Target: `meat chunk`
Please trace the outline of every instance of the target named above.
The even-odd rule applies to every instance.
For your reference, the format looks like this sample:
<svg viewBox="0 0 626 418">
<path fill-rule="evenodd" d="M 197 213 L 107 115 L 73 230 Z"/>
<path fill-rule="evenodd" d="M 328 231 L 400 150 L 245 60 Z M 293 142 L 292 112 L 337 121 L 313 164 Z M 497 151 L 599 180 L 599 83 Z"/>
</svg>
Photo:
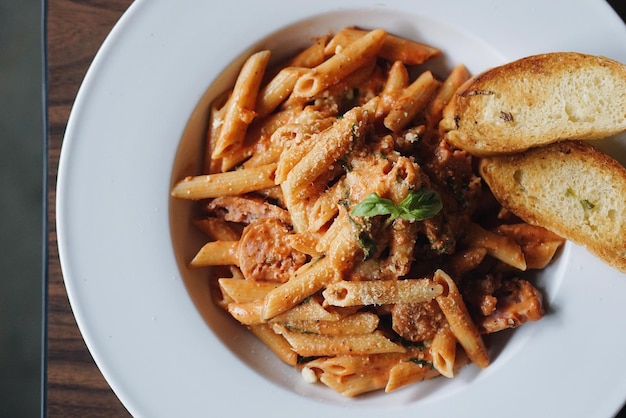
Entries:
<svg viewBox="0 0 626 418">
<path fill-rule="evenodd" d="M 445 320 L 445 318 L 436 301 L 432 300 L 428 302 L 410 303 L 402 303 L 394 305 L 392 309 L 392 326 L 393 330 L 406 340 L 413 342 L 417 342 L 429 340 L 433 338 Z"/>
<path fill-rule="evenodd" d="M 276 219 L 267 218 L 254 220 L 244 228 L 238 247 L 239 268 L 246 279 L 261 281 L 286 282 L 294 271 L 307 262 L 306 255 L 292 248 L 289 240 L 290 230 L 284 223 Z"/>
<path fill-rule="evenodd" d="M 248 196 L 222 196 L 214 199 L 206 205 L 205 210 L 215 216 L 230 222 L 246 223 L 248 224 L 255 220 L 260 219 L 270 218 L 278 220 L 286 224 L 291 224 L 291 219 L 289 213 L 284 209 L 276 205 L 270 203 L 260 198 Z"/>
<path fill-rule="evenodd" d="M 495 276 L 488 275 L 483 278 L 474 280 L 468 280 L 465 289 L 468 301 L 474 307 L 477 316 L 476 320 L 482 333 L 491 333 L 510 328 L 514 328 L 526 322 L 539 320 L 544 316 L 543 299 L 541 293 L 528 281 L 516 278 L 502 279 Z"/>
</svg>

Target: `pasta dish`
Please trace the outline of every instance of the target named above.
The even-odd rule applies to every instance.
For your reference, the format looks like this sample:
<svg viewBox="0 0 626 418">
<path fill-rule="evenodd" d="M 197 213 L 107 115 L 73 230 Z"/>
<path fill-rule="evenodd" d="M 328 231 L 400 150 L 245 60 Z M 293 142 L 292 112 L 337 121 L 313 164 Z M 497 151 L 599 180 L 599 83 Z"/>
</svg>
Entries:
<svg viewBox="0 0 626 418">
<path fill-rule="evenodd" d="M 320 382 L 348 397 L 382 389 L 387 392 L 436 376 L 454 377 L 459 368 L 471 362 L 482 369 L 491 362 L 484 336 L 542 318 L 545 312 L 541 295 L 524 273 L 545 267 L 565 240 L 542 228 L 526 224 L 500 207 L 476 173 L 474 158 L 447 143 L 438 129 L 442 111 L 455 90 L 470 77 L 463 64 L 442 75 L 422 68 L 422 64 L 442 54 L 439 49 L 382 31 L 349 27 L 314 40 L 310 47 L 278 65 L 269 67 L 271 51 L 257 51 L 246 60 L 232 89 L 213 101 L 207 131 L 203 173 L 180 180 L 173 188 L 172 197 L 197 201 L 198 214 L 192 221 L 208 238 L 188 265 L 194 268 L 212 267 L 207 275 L 215 302 L 262 341 L 284 362 L 299 370 L 308 382 Z"/>
</svg>

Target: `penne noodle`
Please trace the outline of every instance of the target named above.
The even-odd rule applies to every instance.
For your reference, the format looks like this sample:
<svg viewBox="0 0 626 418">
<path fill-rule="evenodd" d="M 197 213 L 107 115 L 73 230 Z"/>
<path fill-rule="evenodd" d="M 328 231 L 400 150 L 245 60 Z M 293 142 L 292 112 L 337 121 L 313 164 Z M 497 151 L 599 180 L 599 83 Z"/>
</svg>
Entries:
<svg viewBox="0 0 626 418">
<path fill-rule="evenodd" d="M 344 317 L 344 315 L 336 310 L 330 310 L 323 307 L 318 298 L 313 296 L 307 298 L 292 308 L 287 311 L 272 318 L 270 322 L 283 323 L 292 323 L 306 321 L 337 321 Z"/>
<path fill-rule="evenodd" d="M 424 361 L 417 361 L 417 359 L 405 361 L 400 362 L 390 369 L 388 376 L 388 381 L 385 387 L 385 392 L 389 393 L 406 386 L 414 383 L 419 382 L 433 378 L 440 374 L 434 369 L 433 370 L 431 363 Z"/>
<path fill-rule="evenodd" d="M 305 363 L 304 368 L 319 370 L 321 373 L 344 377 L 352 375 L 365 373 L 369 370 L 389 370 L 399 362 L 407 359 L 415 354 L 412 349 L 406 352 L 400 353 L 387 353 L 371 355 L 339 355 L 331 357 L 320 357 Z"/>
<path fill-rule="evenodd" d="M 382 117 L 388 114 L 392 107 L 396 99 L 408 85 L 409 79 L 409 75 L 405 65 L 400 61 L 395 61 L 389 69 L 384 88 L 380 95 L 380 99 L 376 114 L 378 118 Z"/>
<path fill-rule="evenodd" d="M 375 331 L 379 322 L 378 316 L 372 313 L 363 312 L 359 312 L 341 319 L 333 321 L 313 320 L 309 319 L 305 320 L 285 322 L 280 322 L 275 319 L 272 321 L 280 324 L 290 331 L 308 334 L 316 334 L 334 336 L 350 335 L 369 334 Z"/>
<path fill-rule="evenodd" d="M 224 93 L 212 101 L 209 110 L 209 116 L 207 133 L 206 137 L 202 173 L 208 174 L 215 173 L 220 171 L 221 161 L 220 159 L 214 159 L 212 155 L 212 151 L 215 147 L 215 143 L 224 122 L 225 109 L 224 105 L 228 99 L 228 94 Z"/>
<path fill-rule="evenodd" d="M 265 322 L 262 317 L 264 307 L 262 299 L 257 301 L 238 303 L 229 303 L 227 307 L 228 311 L 234 319 L 245 325 L 258 325 Z"/>
<path fill-rule="evenodd" d="M 229 241 L 238 241 L 240 237 L 240 233 L 236 232 L 227 222 L 219 218 L 212 218 L 199 218 L 193 219 L 194 225 L 214 240 Z"/>
<path fill-rule="evenodd" d="M 440 55 L 441 51 L 437 48 L 400 37 L 394 35 L 388 34 L 377 55 L 391 62 L 400 61 L 407 65 L 419 65 L 430 59 Z M 356 40 L 366 35 L 367 31 L 355 28 L 344 28 L 333 37 L 325 48 L 327 55 L 344 48 Z"/>
<path fill-rule="evenodd" d="M 552 232 L 548 231 L 543 227 L 522 223 L 511 225 L 501 225 L 496 228 L 495 232 L 510 238 L 514 240 L 521 248 L 526 264 L 526 269 L 542 269 L 546 267 L 553 258 L 556 252 L 563 244 L 565 240 Z"/>
<path fill-rule="evenodd" d="M 320 381 L 342 395 L 348 397 L 355 397 L 362 394 L 384 388 L 388 379 L 388 373 L 369 373 L 367 374 L 357 374 L 341 377 L 330 374 L 322 374 L 320 377 Z"/>
<path fill-rule="evenodd" d="M 251 325 L 250 328 L 251 332 L 258 338 L 282 361 L 287 364 L 293 366 L 297 365 L 298 360 L 298 356 L 291 348 L 288 342 L 280 335 L 275 333 L 268 324 Z"/>
<path fill-rule="evenodd" d="M 273 187 L 275 185 L 273 176 L 277 165 L 273 163 L 267 165 L 214 174 L 187 177 L 177 183 L 172 190 L 171 195 L 177 198 L 195 200 L 218 197 L 226 195 L 234 195 L 252 192 Z"/>
<path fill-rule="evenodd" d="M 345 192 L 345 184 L 343 181 L 339 181 L 324 192 L 315 202 L 310 210 L 311 220 L 308 227 L 309 231 L 316 232 L 335 217 L 339 211 L 338 204 Z"/>
<path fill-rule="evenodd" d="M 444 314 L 449 325 L 452 333 L 463 348 L 470 360 L 480 368 L 488 367 L 489 361 L 488 353 L 477 326 L 472 320 L 467 310 L 465 303 L 462 298 L 455 283 L 446 273 L 439 269 L 434 274 L 433 280 L 444 287 L 444 292 L 435 298 L 440 308 Z"/>
<path fill-rule="evenodd" d="M 275 324 L 273 327 L 274 331 L 284 336 L 295 352 L 304 357 L 342 355 L 355 355 L 389 353 L 402 353 L 407 350 L 400 345 L 393 342 L 386 337 L 379 331 L 368 334 L 348 335 L 338 337 L 326 335 L 318 335 L 295 332 L 291 332 L 281 325 Z"/>
<path fill-rule="evenodd" d="M 432 342 L 430 349 L 434 369 L 438 371 L 442 375 L 448 378 L 454 378 L 454 369 L 456 358 L 456 351 L 457 341 L 449 326 L 445 326 L 439 329 Z"/>
<path fill-rule="evenodd" d="M 312 232 L 309 233 L 301 233 L 293 234 L 288 237 L 289 238 L 291 247 L 298 251 L 309 255 L 315 258 L 320 258 L 324 254 L 316 250 L 316 245 L 319 239 L 319 234 Z"/>
<path fill-rule="evenodd" d="M 296 191 L 311 183 L 347 152 L 352 143 L 360 136 L 364 134 L 364 130 L 373 119 L 378 99 L 374 98 L 365 105 L 361 107 L 354 108 L 349 111 L 331 127 L 320 134 L 314 146 L 289 172 L 285 181 L 281 184 L 283 191 L 287 188 Z"/>
<path fill-rule="evenodd" d="M 266 282 L 233 278 L 221 278 L 217 280 L 222 293 L 230 298 L 234 303 L 245 303 L 257 301 L 265 297 L 268 292 L 276 288 L 280 284 L 272 282 Z"/>
<path fill-rule="evenodd" d="M 295 67 L 312 68 L 322 63 L 326 59 L 325 47 L 329 37 L 318 37 L 312 45 L 305 49 L 290 60 L 288 61 L 287 66 Z"/>
<path fill-rule="evenodd" d="M 432 95 L 439 85 L 439 82 L 435 79 L 430 71 L 426 71 L 412 83 L 404 89 L 400 95 L 393 104 L 391 109 L 384 119 L 384 125 L 393 132 L 398 132 L 406 127 L 416 116 L 421 111 L 426 107 Z"/>
<path fill-rule="evenodd" d="M 294 307 L 305 299 L 321 289 L 334 280 L 336 274 L 329 264 L 328 257 L 315 260 L 303 266 L 285 283 L 268 293 L 264 300 L 263 319 L 268 320 Z"/>
<path fill-rule="evenodd" d="M 238 77 L 230 97 L 225 105 L 223 121 L 215 139 L 214 146 L 211 150 L 211 155 L 213 159 L 218 159 L 224 157 L 229 152 L 241 146 L 243 142 L 248 125 L 251 123 L 255 116 L 255 109 L 256 99 L 258 92 L 270 55 L 270 51 L 261 51 L 252 55 L 244 64 Z"/>
<path fill-rule="evenodd" d="M 452 97 L 454 93 L 463 83 L 469 79 L 470 75 L 467 69 L 463 64 L 458 64 L 451 72 L 443 83 L 433 99 L 428 106 L 426 113 L 426 118 L 429 131 L 435 128 L 439 123 L 442 117 L 442 111 Z"/>
<path fill-rule="evenodd" d="M 205 244 L 198 252 L 188 265 L 191 267 L 200 267 L 224 265 L 238 265 L 239 263 L 236 253 L 238 245 L 238 241 L 213 241 Z"/>
<path fill-rule="evenodd" d="M 273 111 L 290 95 L 293 90 L 297 80 L 306 72 L 306 68 L 292 67 L 288 67 L 283 69 L 265 86 L 259 92 L 255 108 L 258 117 L 263 117 L 269 114 Z"/>
<path fill-rule="evenodd" d="M 335 53 L 332 57 L 315 67 L 298 79 L 293 90 L 293 94 L 297 97 L 311 97 L 319 93 L 340 81 L 354 71 L 373 59 L 383 43 L 387 33 L 381 29 L 376 29 L 361 37 Z"/>
<path fill-rule="evenodd" d="M 523 271 L 527 269 L 526 261 L 521 247 L 511 238 L 489 231 L 474 223 L 470 223 L 467 227 L 467 231 L 466 240 L 471 247 L 481 247 L 486 249 L 488 254 L 497 259 L 511 266 Z"/>
<path fill-rule="evenodd" d="M 423 302 L 431 300 L 437 296 L 441 295 L 443 291 L 443 286 L 428 279 L 406 279 L 402 280 L 347 281 L 341 281 L 330 284 L 323 292 L 326 303 L 335 306 L 378 305 L 397 303 Z"/>
<path fill-rule="evenodd" d="M 334 222 L 329 230 L 323 238 L 329 237 L 330 241 L 327 251 L 330 265 L 338 272 L 342 274 L 353 268 L 354 264 L 359 257 L 362 257 L 363 250 L 354 232 L 349 216 L 346 212 L 345 208 L 340 208 L 340 214 Z M 321 243 L 326 240 L 320 240 Z"/>
</svg>

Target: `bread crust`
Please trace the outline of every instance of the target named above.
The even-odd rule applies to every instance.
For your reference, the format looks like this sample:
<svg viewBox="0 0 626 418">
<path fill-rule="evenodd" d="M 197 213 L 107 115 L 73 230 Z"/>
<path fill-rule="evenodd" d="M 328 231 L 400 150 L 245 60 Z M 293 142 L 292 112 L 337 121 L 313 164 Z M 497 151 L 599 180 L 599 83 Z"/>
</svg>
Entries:
<svg viewBox="0 0 626 418">
<path fill-rule="evenodd" d="M 567 139 L 599 139 L 626 131 L 626 65 L 605 57 L 571 52 L 557 52 L 527 57 L 486 71 L 470 79 L 459 88 L 444 110 L 440 128 L 445 132 L 448 142 L 477 156 L 483 156 L 522 151 L 532 147 Z"/>
<path fill-rule="evenodd" d="M 479 173 L 492 191 L 496 199 L 507 209 L 528 223 L 541 226 L 563 237 L 583 246 L 609 264 L 621 271 L 626 273 L 626 168 L 609 156 L 584 141 L 563 141 L 531 149 L 520 153 L 481 158 L 479 165 Z"/>
</svg>

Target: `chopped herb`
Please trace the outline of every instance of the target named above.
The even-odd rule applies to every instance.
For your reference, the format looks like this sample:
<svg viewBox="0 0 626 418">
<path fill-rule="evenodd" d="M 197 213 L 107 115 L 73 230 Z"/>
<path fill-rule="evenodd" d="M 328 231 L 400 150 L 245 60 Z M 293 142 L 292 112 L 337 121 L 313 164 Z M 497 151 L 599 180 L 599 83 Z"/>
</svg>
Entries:
<svg viewBox="0 0 626 418">
<path fill-rule="evenodd" d="M 430 362 L 425 360 L 414 358 L 410 358 L 409 361 L 410 361 L 421 366 L 424 366 L 429 367 L 434 370 L 434 366 L 433 363 Z"/>
<path fill-rule="evenodd" d="M 467 96 L 482 95 L 495 95 L 495 93 L 494 91 L 486 90 L 472 90 L 467 93 Z"/>
<path fill-rule="evenodd" d="M 338 160 L 338 162 L 343 169 L 344 171 L 348 172 L 352 171 L 352 167 L 349 160 L 348 159 L 346 155 Z"/>
<path fill-rule="evenodd" d="M 319 335 L 318 333 L 308 330 L 296 327 L 296 326 L 289 324 L 283 324 L 288 331 L 294 332 L 307 335 Z"/>
<path fill-rule="evenodd" d="M 595 208 L 596 204 L 593 203 L 586 199 L 579 199 L 579 201 L 585 211 L 591 210 Z M 576 194 L 573 190 L 573 189 L 568 187 L 565 193 L 566 197 L 570 197 L 579 198 Z"/>
<path fill-rule="evenodd" d="M 349 214 L 348 219 L 350 223 L 356 230 L 356 239 L 358 244 L 362 249 L 364 253 L 363 261 L 366 261 L 370 259 L 376 254 L 377 248 L 376 243 L 365 226 L 360 223 L 356 221 Z"/>
<path fill-rule="evenodd" d="M 298 355 L 297 358 L 297 363 L 300 364 L 304 364 L 314 360 L 318 358 L 319 357 L 313 356 L 302 356 Z"/>
<path fill-rule="evenodd" d="M 403 345 L 406 347 L 411 347 L 416 348 L 420 350 L 424 350 L 428 348 L 428 345 L 423 341 L 415 342 L 404 340 L 403 341 Z"/>
<path fill-rule="evenodd" d="M 309 296 L 305 298 L 299 303 L 299 305 L 303 305 L 311 301 L 312 300 L 312 296 Z"/>
<path fill-rule="evenodd" d="M 585 199 L 581 199 L 580 202 L 584 209 L 587 210 L 592 210 L 595 206 L 595 204 L 594 204 L 589 201 Z"/>
<path fill-rule="evenodd" d="M 454 116 L 454 120 L 455 128 L 457 129 L 459 128 L 461 116 L 457 114 Z"/>
<path fill-rule="evenodd" d="M 357 205 L 352 210 L 351 215 L 369 217 L 380 215 L 389 215 L 388 224 L 397 218 L 399 218 L 410 221 L 420 221 L 434 217 L 442 208 L 442 203 L 439 195 L 436 191 L 426 188 L 419 189 L 421 190 L 411 192 L 403 201 L 398 204 L 394 203 L 392 200 L 380 197 L 377 193 L 371 193 Z"/>
<path fill-rule="evenodd" d="M 377 248 L 376 242 L 367 231 L 360 231 L 357 237 L 357 241 L 359 246 L 363 249 L 364 257 L 363 261 L 366 261 L 373 257 L 376 254 Z"/>
<path fill-rule="evenodd" d="M 514 120 L 512 113 L 508 112 L 501 111 L 500 113 L 500 117 L 506 122 L 513 122 Z"/>
<path fill-rule="evenodd" d="M 351 127 L 351 133 L 352 131 L 353 138 L 357 138 L 359 135 L 359 128 L 358 123 L 353 123 Z"/>
<path fill-rule="evenodd" d="M 342 199 L 338 200 L 338 206 L 343 206 L 347 208 L 350 204 L 349 200 L 347 199 Z"/>
</svg>

